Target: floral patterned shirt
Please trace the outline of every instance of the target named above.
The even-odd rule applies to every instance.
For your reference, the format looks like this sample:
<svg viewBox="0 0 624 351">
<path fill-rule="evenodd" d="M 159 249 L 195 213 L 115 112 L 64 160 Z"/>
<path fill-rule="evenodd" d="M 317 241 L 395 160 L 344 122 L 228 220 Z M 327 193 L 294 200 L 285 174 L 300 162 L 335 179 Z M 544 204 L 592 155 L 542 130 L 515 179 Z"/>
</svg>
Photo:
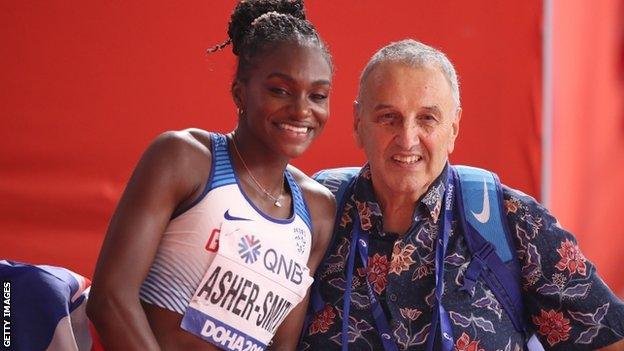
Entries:
<svg viewBox="0 0 624 351">
<path fill-rule="evenodd" d="M 349 322 L 349 348 L 353 350 L 384 350 L 371 311 L 366 278 L 379 298 L 399 350 L 424 350 L 430 330 L 435 299 L 435 243 L 438 236 L 442 200 L 445 190 L 446 168 L 421 199 L 414 213 L 412 226 L 404 236 L 384 232 L 380 207 L 375 199 L 368 165 L 361 170 L 351 193 L 344 195 L 347 200 L 339 215 L 340 219 L 335 230 L 334 241 L 316 275 L 324 307 L 314 315 L 302 338 L 299 350 L 340 350 L 343 298 L 346 282 L 345 274 L 354 218 L 359 213 L 362 229 L 370 232 L 368 267 L 363 267 L 360 260 L 356 258 L 353 276 Z M 624 337 L 624 305 L 609 289 L 597 274 L 595 268 L 580 252 L 575 238 L 559 226 L 557 220 L 532 198 L 520 192 L 504 186 L 504 206 L 522 272 L 521 281 L 526 324 L 547 350 L 590 350 L 610 344 Z M 456 350 L 523 350 L 526 343 L 525 336 L 515 330 L 511 321 L 486 284 L 479 279 L 473 292 L 460 291 L 463 281 L 463 274 L 471 259 L 461 228 L 453 222 L 445 259 L 443 304 L 450 316 Z"/>
</svg>

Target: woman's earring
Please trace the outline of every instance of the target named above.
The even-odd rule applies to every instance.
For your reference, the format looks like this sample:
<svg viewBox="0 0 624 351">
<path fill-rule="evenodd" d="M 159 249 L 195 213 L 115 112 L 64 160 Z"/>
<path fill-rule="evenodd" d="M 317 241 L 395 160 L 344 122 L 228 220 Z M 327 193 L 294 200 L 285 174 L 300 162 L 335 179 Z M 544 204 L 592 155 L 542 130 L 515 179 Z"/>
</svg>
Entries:
<svg viewBox="0 0 624 351">
<path fill-rule="evenodd" d="M 237 108 L 238 117 L 241 118 L 244 116 L 244 110 L 241 108 Z"/>
</svg>

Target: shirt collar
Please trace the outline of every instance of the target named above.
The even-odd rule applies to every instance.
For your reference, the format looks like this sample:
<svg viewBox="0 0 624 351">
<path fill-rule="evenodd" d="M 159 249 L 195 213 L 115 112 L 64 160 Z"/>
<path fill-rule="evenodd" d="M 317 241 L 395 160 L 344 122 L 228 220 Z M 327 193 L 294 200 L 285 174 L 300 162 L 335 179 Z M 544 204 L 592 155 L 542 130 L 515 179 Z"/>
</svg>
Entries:
<svg viewBox="0 0 624 351">
<path fill-rule="evenodd" d="M 413 217 L 414 222 L 420 221 L 428 217 L 432 219 L 434 223 L 438 220 L 441 210 L 444 192 L 445 192 L 445 183 L 449 169 L 448 161 L 439 176 L 434 180 L 425 193 L 419 200 L 414 212 Z M 382 226 L 381 210 L 375 197 L 371 179 L 370 165 L 368 163 L 362 168 L 355 186 L 355 200 L 367 204 L 371 211 L 370 216 L 374 226 L 381 230 Z"/>
<path fill-rule="evenodd" d="M 437 222 L 441 211 L 443 197 L 445 190 L 445 182 L 449 169 L 448 161 L 439 176 L 434 180 L 424 195 L 420 198 L 418 206 L 416 208 L 414 215 L 414 220 L 417 221 L 423 219 L 424 215 L 430 217 L 434 223 Z"/>
</svg>

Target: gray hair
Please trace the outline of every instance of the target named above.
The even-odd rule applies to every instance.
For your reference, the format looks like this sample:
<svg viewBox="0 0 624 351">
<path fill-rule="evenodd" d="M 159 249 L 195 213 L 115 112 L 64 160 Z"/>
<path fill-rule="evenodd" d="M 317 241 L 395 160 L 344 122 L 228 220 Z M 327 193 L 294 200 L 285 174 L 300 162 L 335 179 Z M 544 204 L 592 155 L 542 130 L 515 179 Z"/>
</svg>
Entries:
<svg viewBox="0 0 624 351">
<path fill-rule="evenodd" d="M 453 65 L 444 53 L 432 47 L 412 39 L 405 39 L 397 42 L 393 42 L 377 51 L 370 60 L 361 74 L 358 91 L 358 101 L 360 98 L 363 85 L 369 75 L 378 64 L 388 61 L 407 64 L 416 68 L 420 68 L 433 65 L 438 67 L 442 72 L 450 86 L 452 96 L 457 107 L 460 107 L 460 98 L 458 77 Z"/>
</svg>

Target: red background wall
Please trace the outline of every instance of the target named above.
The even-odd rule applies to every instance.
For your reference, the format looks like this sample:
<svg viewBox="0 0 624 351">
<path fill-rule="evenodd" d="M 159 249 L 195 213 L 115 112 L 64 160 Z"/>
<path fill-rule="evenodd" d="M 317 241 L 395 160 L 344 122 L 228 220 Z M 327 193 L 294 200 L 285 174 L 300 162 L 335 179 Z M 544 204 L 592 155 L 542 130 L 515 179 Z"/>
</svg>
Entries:
<svg viewBox="0 0 624 351">
<path fill-rule="evenodd" d="M 605 281 L 624 298 L 624 275 L 622 271 L 624 240 L 624 227 L 621 222 L 624 209 L 622 202 L 624 195 L 624 98 L 624 0 L 606 0 L 592 3 L 582 0 L 555 2 L 553 14 L 553 59 L 555 64 L 553 68 L 553 179 L 551 208 L 563 225 L 576 233 L 585 254 L 596 264 Z"/>
<path fill-rule="evenodd" d="M 235 1 L 206 2 L 200 1 L 184 2 L 184 6 L 165 1 L 120 3 L 62 2 L 0 2 L 1 44 L 0 117 L 0 257 L 65 266 L 90 277 L 109 218 L 132 169 L 148 142 L 164 130 L 194 127 L 226 132 L 235 127 L 235 110 L 228 92 L 235 62 L 230 50 L 206 56 L 205 49 L 226 39 L 226 26 Z M 324 167 L 361 164 L 365 157 L 355 148 L 351 132 L 351 109 L 359 73 L 373 52 L 390 41 L 409 37 L 418 39 L 444 50 L 455 64 L 460 76 L 464 112 L 458 146 L 451 159 L 456 163 L 467 163 L 496 170 L 505 183 L 538 197 L 540 193 L 541 134 L 542 2 L 450 1 L 395 1 L 383 4 L 375 0 L 307 1 L 308 14 L 332 50 L 336 67 L 331 105 L 332 113 L 325 132 L 305 156 L 292 162 L 309 173 Z"/>
</svg>

